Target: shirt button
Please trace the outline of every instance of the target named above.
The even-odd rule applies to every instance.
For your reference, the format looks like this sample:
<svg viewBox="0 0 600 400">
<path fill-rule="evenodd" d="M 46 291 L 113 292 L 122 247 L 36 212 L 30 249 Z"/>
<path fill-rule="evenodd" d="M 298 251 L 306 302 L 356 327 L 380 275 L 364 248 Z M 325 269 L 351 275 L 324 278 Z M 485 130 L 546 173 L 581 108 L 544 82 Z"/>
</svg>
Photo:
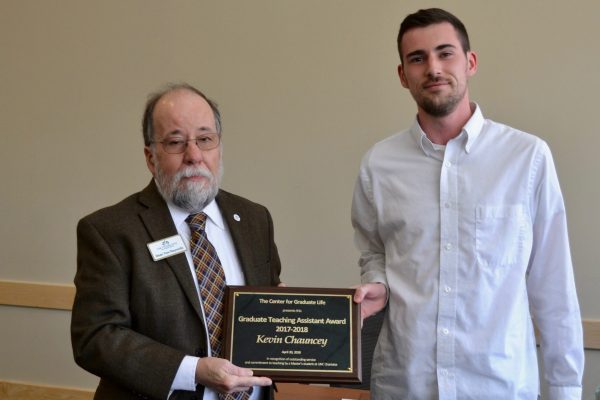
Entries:
<svg viewBox="0 0 600 400">
<path fill-rule="evenodd" d="M 443 328 L 445 329 L 442 329 L 442 333 L 445 335 L 448 335 L 449 334 L 449 330 L 447 328 Z"/>
<path fill-rule="evenodd" d="M 449 251 L 450 250 L 452 249 L 452 244 L 448 243 L 445 245 L 445 249 Z"/>
<path fill-rule="evenodd" d="M 451 168 L 452 166 L 452 162 L 448 161 L 446 161 L 445 164 L 447 168 Z"/>
<path fill-rule="evenodd" d="M 444 290 L 446 293 L 450 293 L 452 289 L 451 288 L 450 286 L 446 286 L 445 285 Z"/>
</svg>

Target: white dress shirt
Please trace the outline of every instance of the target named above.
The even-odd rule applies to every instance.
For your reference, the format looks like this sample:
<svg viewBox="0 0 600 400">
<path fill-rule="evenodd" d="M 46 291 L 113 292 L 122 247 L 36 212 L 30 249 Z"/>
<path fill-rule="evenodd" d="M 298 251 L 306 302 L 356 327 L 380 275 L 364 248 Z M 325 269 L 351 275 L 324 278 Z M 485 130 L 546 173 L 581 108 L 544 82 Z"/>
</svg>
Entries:
<svg viewBox="0 0 600 400">
<path fill-rule="evenodd" d="M 243 272 L 237 256 L 236 250 L 227 226 L 214 199 L 202 211 L 208 215 L 205 228 L 206 235 L 216 251 L 224 271 L 227 285 L 245 285 L 245 280 Z M 168 202 L 168 207 L 178 232 L 187 246 L 186 255 L 192 276 L 197 289 L 201 306 L 203 304 L 199 294 L 198 282 L 189 245 L 191 236 L 189 227 L 185 220 L 189 216 L 188 212 Z M 199 357 L 186 356 L 180 366 L 172 385 L 171 390 L 182 390 L 195 391 L 195 371 Z M 218 400 L 218 393 L 209 388 L 205 388 L 203 400 Z M 250 400 L 258 399 L 262 391 L 261 387 L 254 387 Z M 205 325 L 206 337 L 206 346 L 209 357 L 211 353 L 208 337 L 209 336 Z"/>
<path fill-rule="evenodd" d="M 389 288 L 388 310 L 374 356 L 371 387 L 373 399 L 538 399 L 539 385 L 533 319 L 540 332 L 542 357 L 545 368 L 544 380 L 549 386 L 550 399 L 580 399 L 584 360 L 581 319 L 572 270 L 564 204 L 550 150 L 545 142 L 534 136 L 484 118 L 478 106 L 459 135 L 444 146 L 434 146 L 416 122 L 410 129 L 377 143 L 364 157 L 354 192 L 352 215 L 356 244 L 360 253 L 361 282 L 384 282 Z"/>
</svg>

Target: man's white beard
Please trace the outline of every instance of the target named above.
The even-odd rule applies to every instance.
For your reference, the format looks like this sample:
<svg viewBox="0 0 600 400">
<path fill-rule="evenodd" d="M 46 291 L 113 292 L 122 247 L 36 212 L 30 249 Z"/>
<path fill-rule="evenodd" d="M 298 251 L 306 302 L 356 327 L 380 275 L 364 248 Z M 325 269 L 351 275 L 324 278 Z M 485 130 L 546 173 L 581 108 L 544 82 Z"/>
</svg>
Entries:
<svg viewBox="0 0 600 400">
<path fill-rule="evenodd" d="M 159 191 L 165 200 L 170 201 L 177 206 L 191 213 L 195 213 L 199 212 L 214 199 L 218 192 L 223 172 L 222 162 L 219 162 L 218 174 L 217 178 L 207 169 L 198 166 L 192 167 L 188 167 L 178 172 L 170 178 L 164 174 L 159 164 L 156 165 L 156 180 Z M 202 176 L 206 178 L 206 181 L 196 182 L 188 181 L 183 183 L 181 178 L 191 177 L 194 176 Z"/>
</svg>

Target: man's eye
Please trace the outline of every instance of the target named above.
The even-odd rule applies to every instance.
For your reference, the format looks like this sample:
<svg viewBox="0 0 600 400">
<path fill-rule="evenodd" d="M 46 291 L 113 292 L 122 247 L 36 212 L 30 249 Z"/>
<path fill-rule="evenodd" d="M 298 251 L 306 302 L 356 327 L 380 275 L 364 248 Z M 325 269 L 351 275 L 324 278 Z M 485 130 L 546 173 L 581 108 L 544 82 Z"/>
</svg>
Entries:
<svg viewBox="0 0 600 400">
<path fill-rule="evenodd" d="M 196 140 L 201 143 L 211 143 L 213 140 L 214 139 L 208 136 L 203 136 L 196 139 Z"/>
<path fill-rule="evenodd" d="M 178 146 L 182 145 L 185 141 L 180 139 L 171 139 L 167 141 L 166 142 L 167 146 Z"/>
<path fill-rule="evenodd" d="M 418 63 L 423 61 L 423 58 L 421 57 L 412 57 L 407 60 L 411 63 Z"/>
</svg>

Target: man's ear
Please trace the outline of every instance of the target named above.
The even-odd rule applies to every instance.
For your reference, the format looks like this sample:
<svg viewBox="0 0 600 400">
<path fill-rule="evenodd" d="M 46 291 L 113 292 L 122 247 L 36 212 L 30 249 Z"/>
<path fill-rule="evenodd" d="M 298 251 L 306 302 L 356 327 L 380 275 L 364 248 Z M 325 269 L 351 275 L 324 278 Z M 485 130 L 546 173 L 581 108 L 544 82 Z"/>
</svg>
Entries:
<svg viewBox="0 0 600 400">
<path fill-rule="evenodd" d="M 144 154 L 149 171 L 151 172 L 153 176 L 156 176 L 156 160 L 153 152 L 150 148 L 149 146 L 145 146 L 144 149 Z"/>
<path fill-rule="evenodd" d="M 469 77 L 474 76 L 477 71 L 477 65 L 478 67 L 477 60 L 477 55 L 474 51 L 470 51 L 468 52 L 467 53 L 467 57 L 468 67 L 467 72 Z"/>
<path fill-rule="evenodd" d="M 398 73 L 401 83 L 404 88 L 408 88 L 408 85 L 405 74 L 404 73 L 403 65 L 402 63 L 398 65 Z"/>
</svg>

